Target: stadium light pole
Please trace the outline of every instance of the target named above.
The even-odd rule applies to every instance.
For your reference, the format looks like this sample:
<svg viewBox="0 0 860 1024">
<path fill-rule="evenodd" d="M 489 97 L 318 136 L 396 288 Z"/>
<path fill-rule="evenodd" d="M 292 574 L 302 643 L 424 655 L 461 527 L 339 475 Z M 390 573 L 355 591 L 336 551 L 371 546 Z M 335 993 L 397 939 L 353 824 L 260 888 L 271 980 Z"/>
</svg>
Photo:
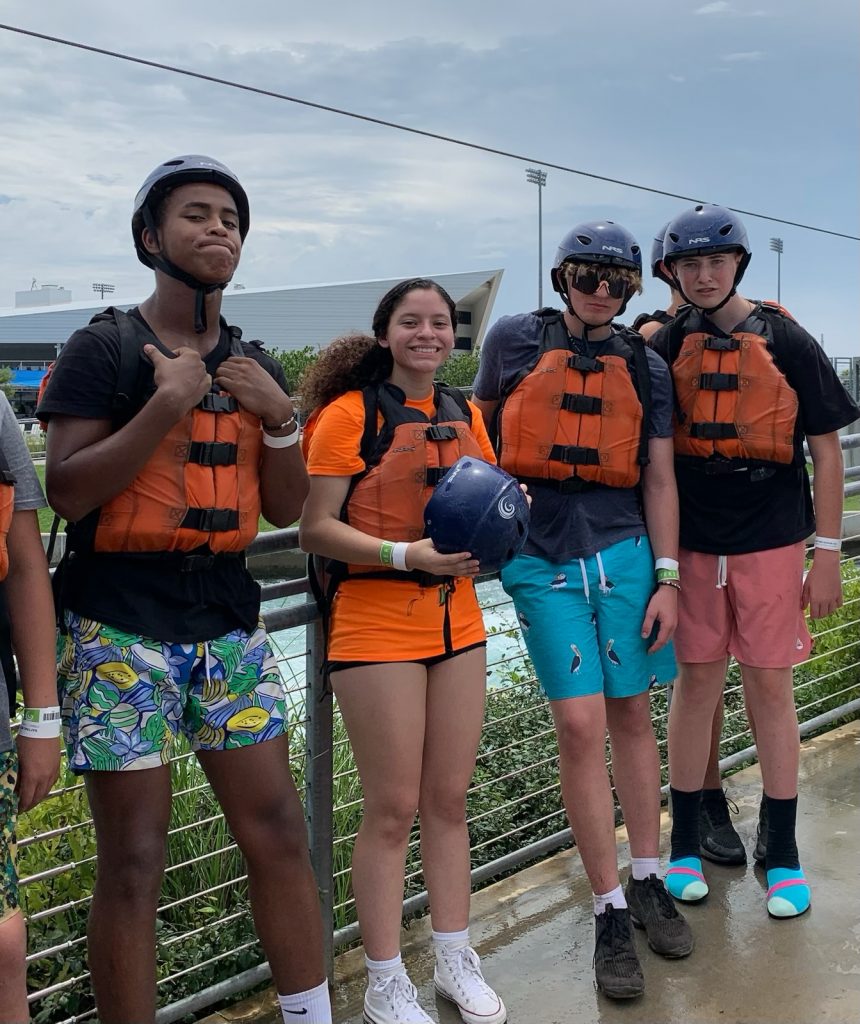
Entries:
<svg viewBox="0 0 860 1024">
<path fill-rule="evenodd" d="M 114 292 L 115 288 L 114 284 L 102 283 L 93 283 L 92 287 L 94 292 L 100 294 L 100 296 L 103 300 L 105 294 L 110 294 Z"/>
<path fill-rule="evenodd" d="M 777 253 L 778 269 L 778 275 L 777 302 L 781 304 L 781 256 L 783 252 L 783 241 L 781 238 L 773 237 L 770 240 L 770 249 Z"/>
<path fill-rule="evenodd" d="M 538 186 L 538 308 L 543 308 L 542 292 L 543 282 L 542 259 L 542 189 L 546 186 L 547 172 L 536 168 L 526 168 L 527 181 Z"/>
</svg>

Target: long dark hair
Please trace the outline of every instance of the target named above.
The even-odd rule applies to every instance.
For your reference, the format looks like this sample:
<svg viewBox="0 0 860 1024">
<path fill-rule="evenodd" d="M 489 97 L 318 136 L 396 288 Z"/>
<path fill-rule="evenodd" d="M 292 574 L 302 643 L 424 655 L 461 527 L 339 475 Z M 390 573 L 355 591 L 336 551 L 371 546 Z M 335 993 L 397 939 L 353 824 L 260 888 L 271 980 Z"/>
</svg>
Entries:
<svg viewBox="0 0 860 1024">
<path fill-rule="evenodd" d="M 400 282 L 388 291 L 379 302 L 372 320 L 373 337 L 362 333 L 350 334 L 336 338 L 322 352 L 319 357 L 303 374 L 299 387 L 303 412 L 308 415 L 346 392 L 381 383 L 391 375 L 393 368 L 393 358 L 390 349 L 379 344 L 379 339 L 386 337 L 391 318 L 407 294 L 415 290 L 434 290 L 445 302 L 450 312 L 452 327 L 456 327 L 456 308 L 453 300 L 444 288 L 431 279 L 414 278 Z"/>
</svg>

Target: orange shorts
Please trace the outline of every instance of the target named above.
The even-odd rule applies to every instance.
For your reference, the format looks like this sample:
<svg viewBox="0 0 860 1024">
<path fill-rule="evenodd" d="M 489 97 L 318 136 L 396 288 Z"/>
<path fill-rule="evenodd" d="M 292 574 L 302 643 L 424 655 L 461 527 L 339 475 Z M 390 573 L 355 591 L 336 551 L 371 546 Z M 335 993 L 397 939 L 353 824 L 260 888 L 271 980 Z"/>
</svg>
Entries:
<svg viewBox="0 0 860 1024">
<path fill-rule="evenodd" d="M 423 660 L 458 651 L 483 643 L 487 638 L 473 583 L 470 579 L 457 579 L 454 589 L 447 594 L 438 586 L 424 588 L 411 581 L 355 579 L 344 581 L 339 587 L 333 601 L 327 656 L 329 662 L 393 662 Z"/>
<path fill-rule="evenodd" d="M 681 550 L 679 556 L 682 590 L 679 602 L 679 620 L 674 638 L 677 660 L 683 663 L 702 663 L 720 660 L 729 654 L 742 664 L 757 668 L 785 668 L 806 661 L 811 649 L 811 640 L 801 603 L 805 550 L 804 542 L 788 546 L 745 554 L 722 556 Z"/>
</svg>

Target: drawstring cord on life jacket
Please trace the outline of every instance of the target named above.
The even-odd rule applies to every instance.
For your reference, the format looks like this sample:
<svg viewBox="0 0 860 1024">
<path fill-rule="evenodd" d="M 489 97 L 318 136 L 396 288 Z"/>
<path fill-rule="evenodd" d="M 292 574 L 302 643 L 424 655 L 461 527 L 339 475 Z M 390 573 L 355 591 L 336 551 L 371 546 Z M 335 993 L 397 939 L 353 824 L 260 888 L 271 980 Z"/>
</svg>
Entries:
<svg viewBox="0 0 860 1024">
<path fill-rule="evenodd" d="M 724 589 L 727 585 L 727 555 L 719 555 L 717 561 L 717 576 L 716 589 Z"/>
</svg>

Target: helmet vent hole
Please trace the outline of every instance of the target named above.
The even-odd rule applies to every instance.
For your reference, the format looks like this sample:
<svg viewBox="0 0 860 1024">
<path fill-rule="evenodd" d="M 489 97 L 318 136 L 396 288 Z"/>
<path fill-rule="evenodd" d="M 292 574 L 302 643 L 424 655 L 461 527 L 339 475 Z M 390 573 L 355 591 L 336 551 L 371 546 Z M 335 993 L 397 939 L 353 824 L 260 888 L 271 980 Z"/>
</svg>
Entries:
<svg viewBox="0 0 860 1024">
<path fill-rule="evenodd" d="M 179 166 L 183 165 L 185 161 L 180 159 L 174 159 L 164 163 L 162 166 L 168 167 L 173 166 Z"/>
<path fill-rule="evenodd" d="M 669 232 L 669 237 L 673 243 L 679 243 L 680 237 L 677 233 L 673 232 Z"/>
<path fill-rule="evenodd" d="M 719 229 L 719 235 L 724 236 L 730 234 L 733 229 L 733 224 L 726 224 Z"/>
<path fill-rule="evenodd" d="M 640 248 L 638 245 L 634 245 L 631 247 L 631 251 L 634 255 L 638 255 L 640 252 Z"/>
<path fill-rule="evenodd" d="M 591 237 L 583 234 L 584 235 L 578 235 L 577 238 L 580 243 L 584 245 L 589 245 L 593 240 Z"/>
</svg>

